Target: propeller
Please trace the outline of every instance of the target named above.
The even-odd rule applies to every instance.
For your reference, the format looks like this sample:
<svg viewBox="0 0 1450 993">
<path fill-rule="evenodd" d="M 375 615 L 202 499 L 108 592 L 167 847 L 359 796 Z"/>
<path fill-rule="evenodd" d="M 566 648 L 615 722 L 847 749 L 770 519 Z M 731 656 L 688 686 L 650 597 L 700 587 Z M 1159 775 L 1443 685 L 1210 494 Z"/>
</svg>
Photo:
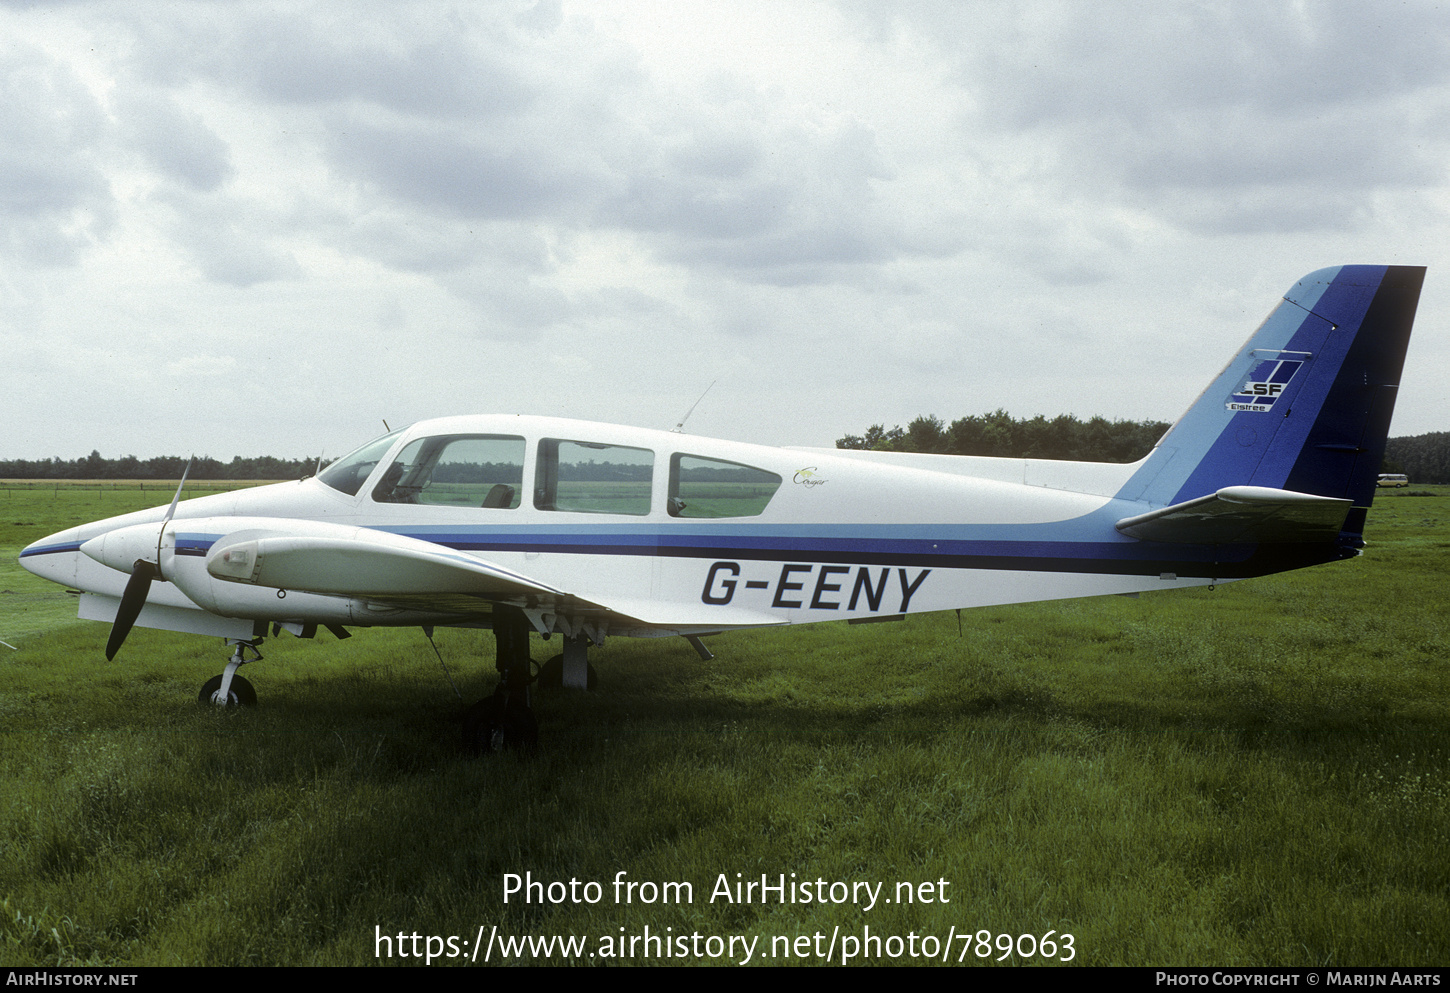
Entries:
<svg viewBox="0 0 1450 993">
<path fill-rule="evenodd" d="M 151 582 L 160 575 L 159 564 L 138 558 L 134 564 L 120 603 L 106 647 L 106 659 L 113 660 L 139 615 L 146 601 Z"/>
<path fill-rule="evenodd" d="M 190 459 L 184 470 L 182 478 L 157 535 L 155 561 L 139 558 L 134 561 L 106 646 L 106 657 L 108 661 L 113 660 L 132 628 L 146 602 L 152 580 L 163 578 L 160 565 L 162 542 L 166 526 L 170 523 L 179 502 L 191 465 Z"/>
</svg>

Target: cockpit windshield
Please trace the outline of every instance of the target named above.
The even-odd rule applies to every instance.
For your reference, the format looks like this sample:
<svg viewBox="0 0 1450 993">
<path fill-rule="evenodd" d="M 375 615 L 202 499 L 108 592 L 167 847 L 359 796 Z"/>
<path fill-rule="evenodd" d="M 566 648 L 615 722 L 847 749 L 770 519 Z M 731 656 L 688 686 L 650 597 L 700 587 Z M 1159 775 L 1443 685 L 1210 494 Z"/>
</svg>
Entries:
<svg viewBox="0 0 1450 993">
<path fill-rule="evenodd" d="M 370 442 L 331 464 L 318 475 L 319 480 L 332 488 L 351 496 L 356 495 L 379 461 L 387 452 L 401 433 L 401 429 Z"/>
</svg>

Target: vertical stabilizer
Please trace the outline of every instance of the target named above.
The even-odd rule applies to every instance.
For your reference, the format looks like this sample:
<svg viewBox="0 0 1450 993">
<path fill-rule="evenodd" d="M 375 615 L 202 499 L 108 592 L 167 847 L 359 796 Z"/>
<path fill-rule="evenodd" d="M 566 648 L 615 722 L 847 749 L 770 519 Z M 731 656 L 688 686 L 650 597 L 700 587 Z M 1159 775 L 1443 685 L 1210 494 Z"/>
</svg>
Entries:
<svg viewBox="0 0 1450 993">
<path fill-rule="evenodd" d="M 1373 495 L 1424 273 L 1424 267 L 1352 265 L 1319 270 L 1298 281 L 1223 371 L 1163 439 L 1119 492 L 1120 497 L 1162 507 L 1202 497 L 1225 487 L 1249 485 L 1352 500 L 1354 506 L 1344 526 L 1344 538 L 1358 539 Z"/>
</svg>

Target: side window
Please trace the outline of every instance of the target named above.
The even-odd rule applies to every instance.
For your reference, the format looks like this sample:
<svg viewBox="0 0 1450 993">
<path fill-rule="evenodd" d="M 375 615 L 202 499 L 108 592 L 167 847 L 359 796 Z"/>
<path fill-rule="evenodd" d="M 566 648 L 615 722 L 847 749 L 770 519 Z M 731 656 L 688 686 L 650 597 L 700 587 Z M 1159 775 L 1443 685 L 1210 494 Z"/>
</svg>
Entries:
<svg viewBox="0 0 1450 993">
<path fill-rule="evenodd" d="M 520 506 L 525 445 L 523 437 L 483 435 L 454 435 L 418 439 L 407 445 L 385 472 L 372 494 L 376 502 L 509 509 Z"/>
<path fill-rule="evenodd" d="M 782 477 L 774 473 L 741 464 L 676 453 L 670 463 L 669 508 L 670 516 L 685 518 L 714 518 L 756 516 L 762 513 L 782 482 Z"/>
<path fill-rule="evenodd" d="M 640 515 L 649 514 L 654 455 L 651 450 L 613 445 L 544 438 L 540 443 L 538 468 L 535 486 L 535 507 L 543 510 Z"/>
</svg>

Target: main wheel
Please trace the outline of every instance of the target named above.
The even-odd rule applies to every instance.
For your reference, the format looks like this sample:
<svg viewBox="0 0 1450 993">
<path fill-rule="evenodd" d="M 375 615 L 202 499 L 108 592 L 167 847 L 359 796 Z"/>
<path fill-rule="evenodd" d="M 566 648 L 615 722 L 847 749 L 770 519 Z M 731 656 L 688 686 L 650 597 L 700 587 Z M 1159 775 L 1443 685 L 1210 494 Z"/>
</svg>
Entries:
<svg viewBox="0 0 1450 993">
<path fill-rule="evenodd" d="M 238 675 L 233 675 L 227 699 L 223 701 L 219 697 L 223 676 L 218 674 L 204 683 L 197 698 L 200 704 L 230 707 L 245 706 L 254 706 L 258 703 L 255 690 L 248 680 Z"/>
<path fill-rule="evenodd" d="M 538 745 L 538 724 L 532 710 L 521 702 L 503 703 L 499 696 L 491 696 L 472 705 L 464 715 L 463 738 L 465 747 L 470 753 L 481 754 L 510 750 L 533 751 Z"/>
</svg>

